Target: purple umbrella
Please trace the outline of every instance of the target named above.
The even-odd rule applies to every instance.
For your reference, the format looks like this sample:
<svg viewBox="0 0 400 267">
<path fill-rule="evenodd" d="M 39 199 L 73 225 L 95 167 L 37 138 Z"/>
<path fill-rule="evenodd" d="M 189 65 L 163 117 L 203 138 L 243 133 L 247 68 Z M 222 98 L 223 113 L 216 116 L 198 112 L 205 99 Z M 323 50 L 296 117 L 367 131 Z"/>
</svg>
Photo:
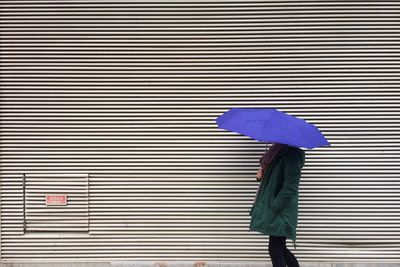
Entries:
<svg viewBox="0 0 400 267">
<path fill-rule="evenodd" d="M 250 137 L 261 142 L 281 143 L 292 146 L 308 148 L 309 149 L 322 146 L 331 146 L 327 140 L 318 129 L 318 128 L 302 119 L 293 116 L 272 108 L 232 108 L 217 118 L 216 120 L 218 127 L 224 129 L 242 134 Z"/>
</svg>

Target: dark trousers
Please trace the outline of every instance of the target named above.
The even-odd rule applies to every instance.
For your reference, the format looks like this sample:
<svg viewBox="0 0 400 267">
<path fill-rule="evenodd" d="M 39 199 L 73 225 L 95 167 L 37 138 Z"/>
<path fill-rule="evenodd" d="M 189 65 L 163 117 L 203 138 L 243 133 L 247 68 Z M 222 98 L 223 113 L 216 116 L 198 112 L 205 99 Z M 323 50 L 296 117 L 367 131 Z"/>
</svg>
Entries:
<svg viewBox="0 0 400 267">
<path fill-rule="evenodd" d="M 286 246 L 286 237 L 274 236 L 269 236 L 269 246 L 268 248 L 273 267 L 299 267 L 299 264 L 295 256 L 290 252 Z"/>
</svg>

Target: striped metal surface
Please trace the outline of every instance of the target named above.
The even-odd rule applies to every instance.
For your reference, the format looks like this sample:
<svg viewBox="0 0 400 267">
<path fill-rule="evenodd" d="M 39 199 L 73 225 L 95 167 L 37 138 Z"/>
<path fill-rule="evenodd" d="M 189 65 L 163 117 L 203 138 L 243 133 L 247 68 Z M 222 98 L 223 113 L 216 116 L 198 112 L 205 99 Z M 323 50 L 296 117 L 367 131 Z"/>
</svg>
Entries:
<svg viewBox="0 0 400 267">
<path fill-rule="evenodd" d="M 255 179 L 258 159 L 265 146 L 242 136 L 217 129 L 213 119 L 231 107 L 275 107 L 316 124 L 332 143 L 332 147 L 307 151 L 300 189 L 298 240 L 295 253 L 301 261 L 400 261 L 400 103 L 399 72 L 400 52 L 400 1 L 122 1 L 70 1 L 15 0 L 2 2 L 1 181 L 1 256 L 4 261 L 133 260 L 235 260 L 262 261 L 268 259 L 267 238 L 259 233 L 248 231 L 249 213 L 258 184 Z M 28 175 L 89 174 L 89 233 L 24 232 L 23 173 Z"/>
</svg>

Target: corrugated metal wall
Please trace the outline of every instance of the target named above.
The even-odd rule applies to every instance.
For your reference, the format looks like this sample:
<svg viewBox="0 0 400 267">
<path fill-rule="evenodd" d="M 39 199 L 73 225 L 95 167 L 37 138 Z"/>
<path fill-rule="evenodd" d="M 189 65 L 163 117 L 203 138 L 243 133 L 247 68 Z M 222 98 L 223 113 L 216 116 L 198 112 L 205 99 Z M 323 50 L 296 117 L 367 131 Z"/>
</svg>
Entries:
<svg viewBox="0 0 400 267">
<path fill-rule="evenodd" d="M 1 226 L 2 260 L 151 260 L 156 259 L 179 260 L 264 260 L 268 258 L 267 237 L 248 230 L 250 208 L 258 185 L 255 179 L 258 159 L 265 146 L 245 137 L 217 129 L 214 118 L 231 107 L 274 107 L 317 124 L 334 146 L 309 151 L 301 182 L 297 256 L 302 261 L 366 261 L 400 261 L 400 152 L 399 25 L 400 1 L 394 1 L 130 1 L 21 1 L 2 1 L 2 57 Z M 89 232 L 63 233 L 23 232 L 23 178 L 24 174 L 54 175 L 54 179 L 62 179 L 63 174 L 89 174 Z"/>
</svg>

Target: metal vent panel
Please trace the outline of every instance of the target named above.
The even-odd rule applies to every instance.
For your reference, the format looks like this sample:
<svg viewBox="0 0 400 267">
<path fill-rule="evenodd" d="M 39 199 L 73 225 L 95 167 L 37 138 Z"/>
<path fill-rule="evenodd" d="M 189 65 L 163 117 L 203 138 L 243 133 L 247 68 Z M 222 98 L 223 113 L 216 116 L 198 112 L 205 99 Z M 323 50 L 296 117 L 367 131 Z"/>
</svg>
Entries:
<svg viewBox="0 0 400 267">
<path fill-rule="evenodd" d="M 89 214 L 88 195 L 89 191 L 88 184 L 88 175 L 64 174 L 43 175 L 39 174 L 26 174 L 24 177 L 24 183 L 25 195 L 24 199 L 25 221 L 25 232 L 88 232 L 89 220 Z M 50 198 L 60 198 L 65 198 L 65 203 L 62 201 L 54 201 Z"/>
</svg>

